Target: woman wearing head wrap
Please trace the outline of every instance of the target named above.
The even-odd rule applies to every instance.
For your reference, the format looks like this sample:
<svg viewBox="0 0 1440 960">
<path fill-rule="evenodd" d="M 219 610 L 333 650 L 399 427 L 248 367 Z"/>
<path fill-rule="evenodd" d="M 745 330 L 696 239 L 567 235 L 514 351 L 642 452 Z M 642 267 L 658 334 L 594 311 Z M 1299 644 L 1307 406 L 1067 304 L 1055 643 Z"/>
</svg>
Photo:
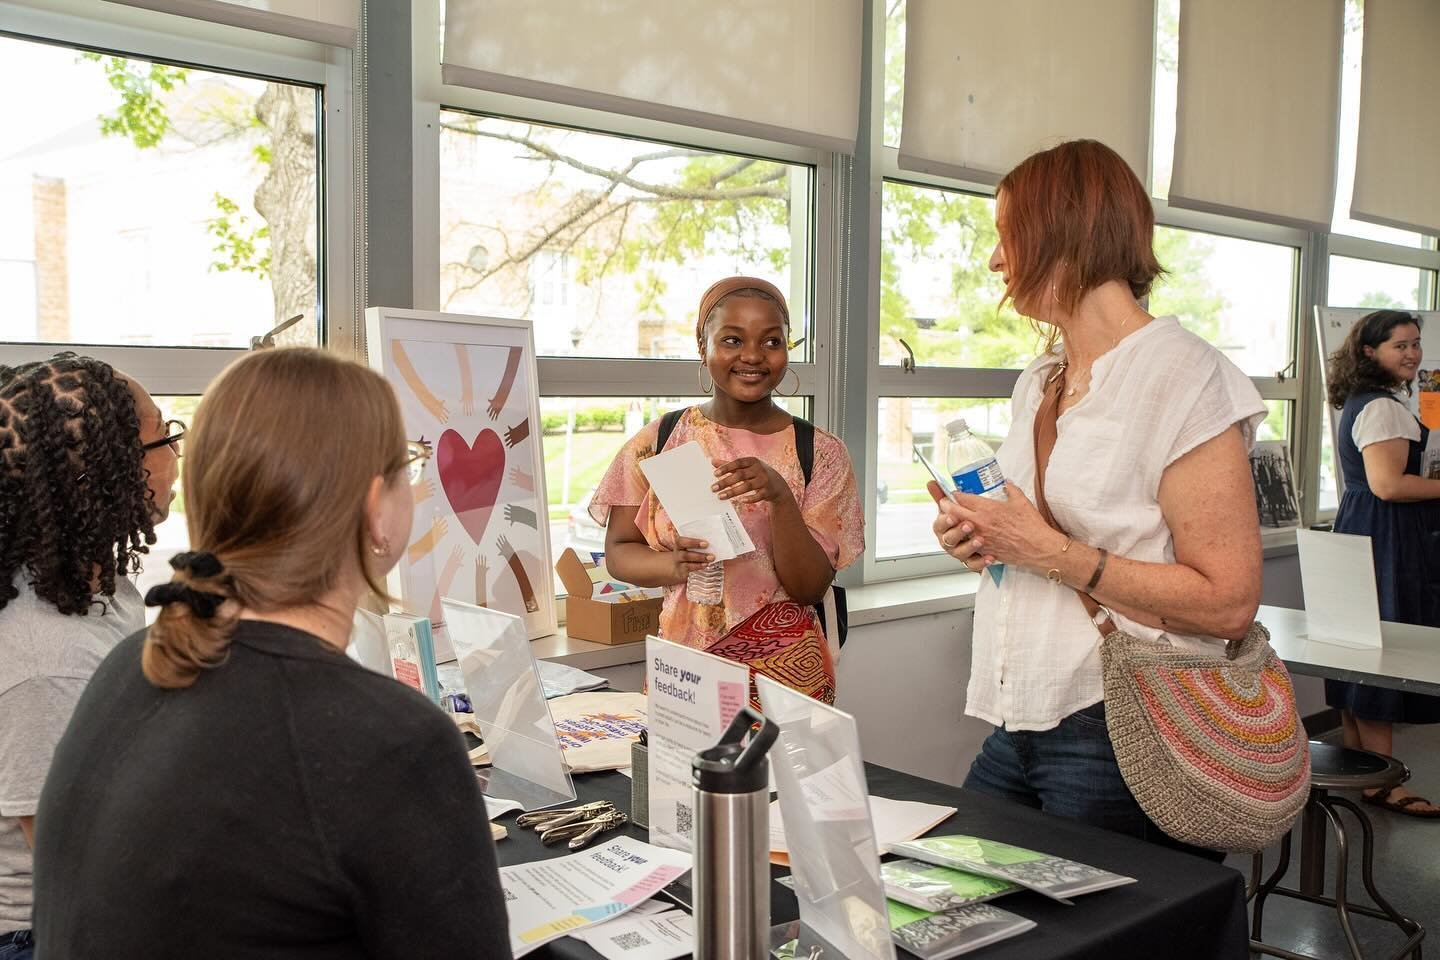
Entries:
<svg viewBox="0 0 1440 960">
<path fill-rule="evenodd" d="M 788 370 L 789 316 L 784 296 L 770 283 L 753 277 L 732 277 L 712 285 L 702 298 L 695 331 L 700 355 L 699 385 L 712 399 L 682 412 L 663 444 L 659 442 L 662 420 L 648 424 L 627 442 L 599 484 L 589 507 L 597 522 L 607 526 L 607 567 L 615 577 L 639 585 L 667 588 L 659 626 L 661 637 L 735 660 L 826 703 L 834 700 L 834 664 L 814 613 L 837 573 L 863 552 L 863 518 L 848 453 L 838 437 L 813 429 L 813 463 L 807 483 L 794 419 L 772 399 Z M 694 440 L 715 465 L 714 490 L 734 504 L 756 550 L 717 564 L 706 542 L 680 536 L 638 466 L 661 446 L 672 449 Z"/>
</svg>

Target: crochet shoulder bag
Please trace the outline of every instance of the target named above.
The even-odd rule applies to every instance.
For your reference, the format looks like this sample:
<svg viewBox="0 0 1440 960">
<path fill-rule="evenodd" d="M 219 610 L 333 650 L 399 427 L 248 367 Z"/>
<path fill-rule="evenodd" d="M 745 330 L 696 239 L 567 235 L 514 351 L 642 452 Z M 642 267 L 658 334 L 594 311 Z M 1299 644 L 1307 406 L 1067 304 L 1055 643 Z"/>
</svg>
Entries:
<svg viewBox="0 0 1440 960">
<path fill-rule="evenodd" d="M 1118 630 L 1108 614 L 1088 592 L 1075 590 L 1100 633 L 1106 721 L 1120 773 L 1146 815 L 1171 837 L 1194 846 L 1223 851 L 1250 853 L 1264 849 L 1288 831 L 1308 799 L 1310 766 L 1308 739 L 1299 718 L 1289 673 L 1270 645 L 1267 630 L 1256 621 L 1242 640 L 1228 642 L 1223 656 L 1177 650 L 1164 641 L 1144 640 Z M 1063 534 L 1044 497 L 1044 474 L 1056 441 L 1058 411 L 1063 385 L 1063 366 L 1047 383 L 1034 426 L 1036 475 L 1035 502 L 1044 519 Z"/>
</svg>

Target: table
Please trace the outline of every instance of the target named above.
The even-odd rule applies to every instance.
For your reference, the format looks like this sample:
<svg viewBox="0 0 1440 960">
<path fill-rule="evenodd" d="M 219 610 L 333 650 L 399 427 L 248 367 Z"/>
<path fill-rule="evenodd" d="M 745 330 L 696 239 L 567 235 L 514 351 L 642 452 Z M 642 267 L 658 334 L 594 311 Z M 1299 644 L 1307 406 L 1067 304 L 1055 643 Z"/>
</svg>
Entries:
<svg viewBox="0 0 1440 960">
<path fill-rule="evenodd" d="M 1080 958 L 1198 960 L 1248 957 L 1247 922 L 1242 875 L 1222 865 L 1069 820 L 1057 818 L 1023 806 L 866 763 L 869 790 L 875 795 L 943 804 L 959 808 L 933 834 L 971 834 L 1060 855 L 1137 878 L 1138 883 L 1077 898 L 1073 906 L 1066 906 L 1025 890 L 1008 895 L 997 905 L 1038 922 L 1037 928 L 1014 939 L 984 948 L 975 955 L 990 960 L 1075 960 Z M 564 855 L 564 847 L 542 847 L 534 833 L 516 828 L 512 813 L 501 819 L 511 836 L 497 844 L 501 866 Z M 623 810 L 629 810 L 630 780 L 614 772 L 574 777 L 581 801 L 610 800 Z M 564 937 L 527 956 L 573 960 L 599 960 L 599 953 L 577 940 Z M 799 911 L 792 891 L 772 882 L 772 924 L 796 919 Z M 637 839 L 648 839 L 647 832 L 632 826 L 624 828 Z M 789 870 L 772 866 L 772 877 L 784 876 Z"/>
<path fill-rule="evenodd" d="M 1440 629 L 1382 621 L 1382 648 L 1364 649 L 1310 639 L 1306 611 L 1262 605 L 1256 618 L 1270 631 L 1273 649 L 1292 673 L 1378 686 L 1410 692 L 1440 695 Z"/>
</svg>

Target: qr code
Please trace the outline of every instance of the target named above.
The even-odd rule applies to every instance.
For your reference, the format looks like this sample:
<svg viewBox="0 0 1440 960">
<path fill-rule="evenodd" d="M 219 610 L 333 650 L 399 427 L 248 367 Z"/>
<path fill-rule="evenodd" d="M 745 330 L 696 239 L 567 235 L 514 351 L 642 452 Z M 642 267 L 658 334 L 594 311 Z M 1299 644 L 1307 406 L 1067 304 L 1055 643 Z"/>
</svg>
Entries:
<svg viewBox="0 0 1440 960">
<path fill-rule="evenodd" d="M 692 809 L 687 803 L 676 801 L 676 832 L 687 839 L 692 839 L 693 825 Z"/>
<path fill-rule="evenodd" d="M 637 931 L 627 931 L 611 938 L 612 942 L 618 947 L 627 950 L 635 950 L 650 946 L 651 942 Z"/>
<path fill-rule="evenodd" d="M 508 888 L 503 888 L 504 898 L 507 903 L 515 901 L 519 898 Z"/>
</svg>

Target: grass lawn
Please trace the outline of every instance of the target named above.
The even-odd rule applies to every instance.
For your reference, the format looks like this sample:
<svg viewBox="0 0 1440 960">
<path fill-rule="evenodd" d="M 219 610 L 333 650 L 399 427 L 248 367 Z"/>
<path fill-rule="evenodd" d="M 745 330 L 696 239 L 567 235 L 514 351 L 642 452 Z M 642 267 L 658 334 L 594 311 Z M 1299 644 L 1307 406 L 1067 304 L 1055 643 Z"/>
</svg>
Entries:
<svg viewBox="0 0 1440 960">
<path fill-rule="evenodd" d="M 564 485 L 565 471 L 566 436 L 562 434 L 543 436 L 543 443 L 549 514 L 552 519 L 564 518 L 569 512 L 569 507 L 583 499 L 592 492 L 615 456 L 629 437 L 624 433 L 619 431 L 576 432 L 570 436 L 570 481 L 568 492 Z"/>
</svg>

